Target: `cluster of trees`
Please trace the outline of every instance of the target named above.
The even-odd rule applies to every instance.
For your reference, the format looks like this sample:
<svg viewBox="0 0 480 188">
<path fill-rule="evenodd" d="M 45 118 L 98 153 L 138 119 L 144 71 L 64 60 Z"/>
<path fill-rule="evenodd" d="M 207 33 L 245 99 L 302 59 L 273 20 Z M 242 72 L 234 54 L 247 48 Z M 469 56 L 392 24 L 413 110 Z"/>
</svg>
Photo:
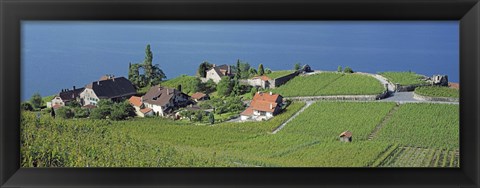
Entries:
<svg viewBox="0 0 480 188">
<path fill-rule="evenodd" d="M 166 78 L 166 76 L 162 69 L 161 70 L 158 64 L 153 65 L 153 54 L 151 50 L 149 43 L 146 47 L 145 52 L 145 58 L 143 62 L 141 63 L 137 63 L 135 64 L 129 63 L 129 66 L 128 79 L 138 88 L 155 85 L 159 84 L 162 80 Z M 144 74 L 140 74 L 140 73 L 143 69 Z"/>
<path fill-rule="evenodd" d="M 89 117 L 93 119 L 103 119 L 120 120 L 124 120 L 130 117 L 135 116 L 135 112 L 133 108 L 128 101 L 121 102 L 115 103 L 110 100 L 103 100 L 103 99 L 98 102 L 97 107 L 98 108 L 88 109 L 81 108 L 81 106 L 78 102 L 74 101 L 70 102 L 66 105 L 56 110 L 48 109 L 48 112 L 53 116 L 57 118 L 67 119 L 76 118 L 85 118 Z"/>
<path fill-rule="evenodd" d="M 345 69 L 344 68 L 342 72 L 342 66 L 338 66 L 337 71 L 337 72 L 352 73 L 354 72 L 350 67 L 346 66 Z"/>
<path fill-rule="evenodd" d="M 213 113 L 211 113 L 201 110 L 184 110 L 180 112 L 180 115 L 189 119 L 190 121 L 195 122 L 209 122 L 210 124 L 214 124 L 215 122 L 215 118 Z"/>
<path fill-rule="evenodd" d="M 245 108 L 242 101 L 240 97 L 228 97 L 226 98 L 212 98 L 211 100 L 199 102 L 199 106 L 204 109 L 213 109 L 214 114 L 223 114 L 229 112 L 236 112 L 243 111 Z"/>
<path fill-rule="evenodd" d="M 40 94 L 38 92 L 33 94 L 29 101 L 23 102 L 22 102 L 20 106 L 22 110 L 30 111 L 37 110 L 41 109 L 43 106 L 43 100 Z"/>
</svg>

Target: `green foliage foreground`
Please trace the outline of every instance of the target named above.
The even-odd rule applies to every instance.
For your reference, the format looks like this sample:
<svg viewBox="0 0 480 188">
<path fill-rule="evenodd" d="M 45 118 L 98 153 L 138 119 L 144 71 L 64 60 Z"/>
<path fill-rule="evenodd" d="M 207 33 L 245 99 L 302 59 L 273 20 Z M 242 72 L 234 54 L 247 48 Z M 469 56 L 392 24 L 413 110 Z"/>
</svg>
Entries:
<svg viewBox="0 0 480 188">
<path fill-rule="evenodd" d="M 218 166 L 241 167 L 257 166 L 286 167 L 361 167 L 397 165 L 401 166 L 413 157 L 408 157 L 403 161 L 391 161 L 402 147 L 416 147 L 431 148 L 431 152 L 447 148 L 450 152 L 458 150 L 458 123 L 458 105 L 422 104 L 402 104 L 393 115 L 389 113 L 395 108 L 395 103 L 371 102 L 318 102 L 311 105 L 276 134 L 270 133 L 303 107 L 305 103 L 293 102 L 284 112 L 267 121 L 238 123 L 228 122 L 210 125 L 199 125 L 155 117 L 149 118 L 136 118 L 125 121 L 118 121 L 83 119 L 53 119 L 47 115 L 42 115 L 38 120 L 34 112 L 22 111 L 21 128 L 21 167 L 187 167 L 211 167 Z M 426 160 L 418 163 L 419 166 L 447 166 L 458 165 L 454 157 L 436 157 L 427 152 L 419 152 Z M 353 134 L 353 143 L 343 143 L 338 141 L 338 134 L 349 129 Z M 373 140 L 368 140 L 369 135 L 386 119 L 388 120 L 379 131 Z M 439 160 L 430 163 L 427 160 Z"/>
</svg>

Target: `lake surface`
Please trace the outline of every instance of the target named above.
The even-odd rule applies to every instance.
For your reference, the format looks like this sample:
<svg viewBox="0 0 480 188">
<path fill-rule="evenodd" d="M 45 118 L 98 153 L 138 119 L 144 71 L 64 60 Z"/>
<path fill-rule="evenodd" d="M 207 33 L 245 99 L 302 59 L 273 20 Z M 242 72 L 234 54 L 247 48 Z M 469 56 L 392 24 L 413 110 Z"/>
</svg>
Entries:
<svg viewBox="0 0 480 188">
<path fill-rule="evenodd" d="M 56 94 L 63 88 L 82 87 L 88 83 L 97 80 L 104 74 L 111 74 L 128 77 L 128 62 L 136 63 L 144 61 L 146 44 L 150 44 L 154 55 L 153 64 L 159 64 L 169 79 L 183 74 L 194 75 L 199 64 L 204 61 L 216 64 L 235 64 L 238 59 L 249 63 L 256 69 L 261 62 L 265 67 L 275 70 L 292 69 L 295 63 L 308 64 L 315 70 L 336 70 L 339 65 L 351 67 L 355 71 L 375 73 L 385 71 L 412 71 L 429 76 L 436 74 L 447 74 L 450 81 L 459 82 L 459 21 L 309 21 L 297 22 L 275 21 L 158 21 L 141 22 L 108 21 L 23 21 L 22 26 L 22 79 L 22 100 L 28 100 L 35 91 L 44 96 Z"/>
</svg>

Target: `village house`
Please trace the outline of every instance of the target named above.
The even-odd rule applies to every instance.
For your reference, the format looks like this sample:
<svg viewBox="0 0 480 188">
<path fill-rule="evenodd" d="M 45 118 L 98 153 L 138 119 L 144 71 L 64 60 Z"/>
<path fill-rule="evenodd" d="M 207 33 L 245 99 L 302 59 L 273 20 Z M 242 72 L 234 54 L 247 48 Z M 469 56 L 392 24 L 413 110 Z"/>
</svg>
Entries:
<svg viewBox="0 0 480 188">
<path fill-rule="evenodd" d="M 283 103 L 283 98 L 281 95 L 277 94 L 273 94 L 272 92 L 268 93 L 257 92 L 253 98 L 248 108 L 240 114 L 241 116 L 241 120 L 243 121 L 251 119 L 254 120 L 266 120 L 271 118 L 276 115 L 281 111 Z"/>
<path fill-rule="evenodd" d="M 212 80 L 216 83 L 218 84 L 223 76 L 232 76 L 234 75 L 231 70 L 231 66 L 229 65 L 223 64 L 225 65 L 216 66 L 214 63 L 213 66 L 210 70 L 209 69 L 206 73 L 206 78 L 201 80 L 205 82 L 211 79 Z"/>
<path fill-rule="evenodd" d="M 165 116 L 170 113 L 179 108 L 184 107 L 192 103 L 188 95 L 176 89 L 160 86 L 154 86 L 142 97 L 145 107 L 152 109 L 154 113 L 159 116 Z"/>
<path fill-rule="evenodd" d="M 256 76 L 247 80 L 247 84 L 256 87 L 264 88 L 268 88 L 270 87 L 271 79 L 268 77 L 264 75 L 260 76 Z"/>
<path fill-rule="evenodd" d="M 129 103 L 134 107 L 136 115 L 141 117 L 152 116 L 154 115 L 153 109 L 149 108 L 144 105 L 142 97 L 133 96 L 129 98 Z"/>
<path fill-rule="evenodd" d="M 86 85 L 85 89 L 80 93 L 81 103 L 83 105 L 92 105 L 96 106 L 100 99 L 109 99 L 115 102 L 118 101 L 122 101 L 127 99 L 136 94 L 136 89 L 130 81 L 124 77 L 119 77 L 115 78 L 114 76 L 107 76 L 103 77 L 99 80 Z"/>
<path fill-rule="evenodd" d="M 197 102 L 205 100 L 209 100 L 210 99 L 209 95 L 201 92 L 197 92 L 193 94 L 192 93 L 191 98 Z"/>
<path fill-rule="evenodd" d="M 78 88 L 77 90 L 75 86 L 73 86 L 73 90 L 66 89 L 62 89 L 62 90 L 59 94 L 55 95 L 51 102 L 47 102 L 47 107 L 49 108 L 53 107 L 56 109 L 60 107 L 64 106 L 73 101 L 81 102 L 80 101 L 80 93 L 86 88 Z"/>
</svg>

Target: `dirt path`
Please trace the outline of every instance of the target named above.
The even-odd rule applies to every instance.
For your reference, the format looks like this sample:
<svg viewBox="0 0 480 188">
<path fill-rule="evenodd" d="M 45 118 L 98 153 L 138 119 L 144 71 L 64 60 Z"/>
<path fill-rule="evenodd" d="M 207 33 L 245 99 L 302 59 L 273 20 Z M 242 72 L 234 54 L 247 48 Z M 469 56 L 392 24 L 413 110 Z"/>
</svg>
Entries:
<svg viewBox="0 0 480 188">
<path fill-rule="evenodd" d="M 305 101 L 306 103 L 307 104 L 303 107 L 297 112 L 286 121 L 283 123 L 278 127 L 274 130 L 273 130 L 272 134 L 275 134 L 286 126 L 287 124 L 301 113 L 312 104 L 316 101 Z"/>
<path fill-rule="evenodd" d="M 400 105 L 398 104 L 394 107 L 393 107 L 383 119 L 381 122 L 382 123 L 379 123 L 368 137 L 368 139 L 369 141 L 373 139 L 384 125 L 388 122 L 395 112 L 399 109 Z"/>
</svg>

